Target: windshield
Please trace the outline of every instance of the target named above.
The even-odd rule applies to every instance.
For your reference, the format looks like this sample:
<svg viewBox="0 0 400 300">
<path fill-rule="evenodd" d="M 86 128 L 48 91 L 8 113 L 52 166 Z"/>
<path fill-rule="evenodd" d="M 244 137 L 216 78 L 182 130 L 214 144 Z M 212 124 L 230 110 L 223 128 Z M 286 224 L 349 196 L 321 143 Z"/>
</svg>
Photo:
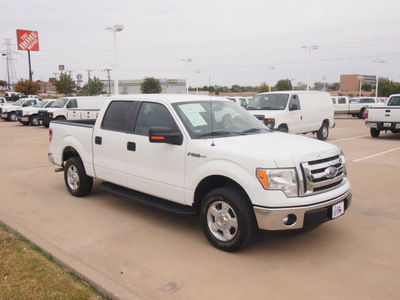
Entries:
<svg viewBox="0 0 400 300">
<path fill-rule="evenodd" d="M 41 108 L 45 106 L 48 102 L 49 101 L 42 101 L 38 102 L 35 106 L 34 104 L 34 107 Z"/>
<path fill-rule="evenodd" d="M 64 107 L 64 106 L 68 100 L 67 98 L 61 98 L 59 99 L 58 99 L 49 107 L 54 108 L 60 108 Z"/>
<path fill-rule="evenodd" d="M 375 99 L 373 98 L 363 98 L 359 100 L 359 103 L 375 103 Z"/>
<path fill-rule="evenodd" d="M 17 101 L 12 104 L 14 106 L 20 106 L 27 100 L 25 99 L 21 99 Z"/>
<path fill-rule="evenodd" d="M 176 103 L 172 105 L 192 138 L 206 138 L 212 136 L 223 136 L 236 135 L 251 134 L 269 131 L 266 126 L 255 117 L 233 102 L 223 101 L 200 101 L 196 102 L 192 102 Z"/>
<path fill-rule="evenodd" d="M 286 107 L 289 98 L 289 94 L 275 94 L 271 93 L 273 94 L 263 94 L 255 95 L 250 101 L 247 107 L 245 108 L 248 110 L 284 110 Z"/>
</svg>

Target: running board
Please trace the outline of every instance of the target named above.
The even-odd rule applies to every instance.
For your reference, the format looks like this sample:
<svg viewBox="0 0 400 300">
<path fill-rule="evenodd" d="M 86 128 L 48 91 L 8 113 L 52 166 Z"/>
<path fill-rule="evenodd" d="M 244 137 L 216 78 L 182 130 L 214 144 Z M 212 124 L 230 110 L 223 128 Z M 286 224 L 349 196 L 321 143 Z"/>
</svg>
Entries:
<svg viewBox="0 0 400 300">
<path fill-rule="evenodd" d="M 100 184 L 100 188 L 104 189 L 112 193 L 135 200 L 173 213 L 185 215 L 194 215 L 198 212 L 192 207 L 179 204 L 160 198 L 149 195 L 117 185 L 108 182 L 104 182 Z"/>
</svg>

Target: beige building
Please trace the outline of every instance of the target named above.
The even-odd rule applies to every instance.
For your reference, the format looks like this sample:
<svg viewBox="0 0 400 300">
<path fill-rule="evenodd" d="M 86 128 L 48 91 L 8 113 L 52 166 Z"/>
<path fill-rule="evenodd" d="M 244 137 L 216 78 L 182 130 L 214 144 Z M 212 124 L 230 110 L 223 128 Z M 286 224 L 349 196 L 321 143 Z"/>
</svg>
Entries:
<svg viewBox="0 0 400 300">
<path fill-rule="evenodd" d="M 348 94 L 358 95 L 360 90 L 360 76 L 362 77 L 362 81 L 361 85 L 368 84 L 369 84 L 374 88 L 376 84 L 376 76 L 372 75 L 348 74 L 350 75 L 341 75 L 340 78 L 340 93 L 344 95 L 350 95 Z M 363 92 L 362 95 L 369 96 L 371 92 Z"/>
</svg>

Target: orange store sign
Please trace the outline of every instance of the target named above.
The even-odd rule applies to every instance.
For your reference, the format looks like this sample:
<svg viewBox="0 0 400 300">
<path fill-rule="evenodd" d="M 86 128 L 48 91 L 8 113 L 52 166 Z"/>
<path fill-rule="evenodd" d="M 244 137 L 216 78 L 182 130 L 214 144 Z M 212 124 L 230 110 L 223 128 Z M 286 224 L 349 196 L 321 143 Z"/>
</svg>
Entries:
<svg viewBox="0 0 400 300">
<path fill-rule="evenodd" d="M 38 33 L 37 31 L 23 30 L 17 30 L 18 50 L 22 50 L 39 51 L 39 42 Z"/>
</svg>

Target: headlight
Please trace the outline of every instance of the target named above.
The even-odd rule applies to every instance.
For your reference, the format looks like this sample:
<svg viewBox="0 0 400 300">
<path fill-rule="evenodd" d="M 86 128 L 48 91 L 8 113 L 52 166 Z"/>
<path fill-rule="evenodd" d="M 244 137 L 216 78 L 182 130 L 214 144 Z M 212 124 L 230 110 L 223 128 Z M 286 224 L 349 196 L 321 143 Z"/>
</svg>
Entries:
<svg viewBox="0 0 400 300">
<path fill-rule="evenodd" d="M 298 185 L 297 174 L 295 169 L 257 169 L 257 177 L 260 182 L 265 189 L 281 190 L 285 193 L 287 197 L 298 197 Z"/>
<path fill-rule="evenodd" d="M 341 151 L 340 157 L 343 167 L 343 172 L 346 176 L 347 174 L 347 167 L 343 151 Z"/>
</svg>

